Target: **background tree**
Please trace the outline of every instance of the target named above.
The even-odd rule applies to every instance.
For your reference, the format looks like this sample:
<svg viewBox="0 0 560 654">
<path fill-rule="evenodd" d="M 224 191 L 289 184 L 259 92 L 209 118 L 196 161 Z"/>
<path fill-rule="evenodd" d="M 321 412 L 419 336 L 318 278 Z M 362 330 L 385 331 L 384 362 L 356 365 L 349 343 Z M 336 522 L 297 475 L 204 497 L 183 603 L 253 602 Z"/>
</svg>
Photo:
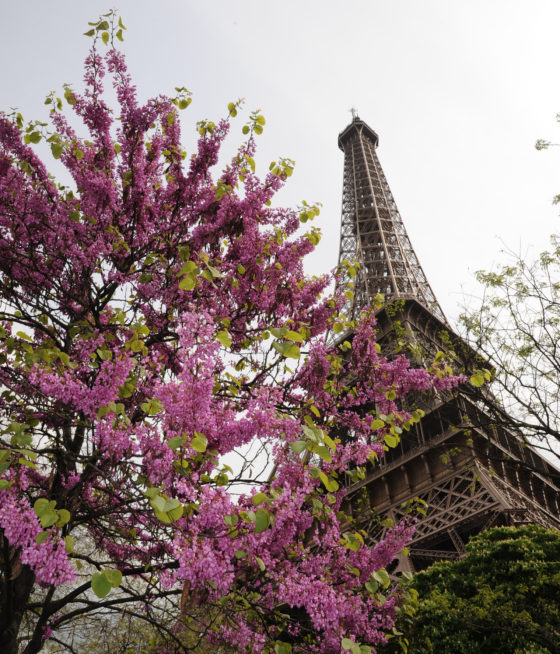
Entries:
<svg viewBox="0 0 560 654">
<path fill-rule="evenodd" d="M 560 534 L 555 530 L 547 530 L 534 524 L 520 527 L 493 528 L 473 538 L 467 546 L 466 556 L 459 561 L 437 563 L 415 576 L 412 584 L 419 594 L 419 606 L 408 637 L 410 642 L 409 654 L 433 652 L 439 654 L 477 654 L 481 652 L 493 652 L 503 654 L 516 654 L 527 653 L 551 654 L 560 652 Z"/>
<path fill-rule="evenodd" d="M 346 324 L 337 311 L 344 298 L 322 297 L 331 278 L 306 278 L 301 261 L 319 239 L 318 230 L 297 231 L 319 212 L 306 204 L 297 211 L 275 207 L 271 200 L 293 169 L 288 159 L 273 163 L 263 180 L 254 173 L 255 136 L 263 132 L 264 118 L 254 111 L 241 131 L 247 137 L 222 173 L 212 173 L 239 103 L 229 103 L 227 120 L 198 123 L 198 150 L 188 158 L 181 145 L 179 113 L 191 103 L 188 90 L 178 87 L 175 97 L 158 96 L 141 105 L 116 43 L 123 38 L 123 23 L 111 12 L 89 26 L 93 44 L 85 64 L 85 89 L 80 93 L 67 86 L 63 95 L 78 121 L 65 118 L 62 98 L 49 95 L 50 123 L 24 121 L 20 113 L 0 114 L 0 649 L 7 654 L 38 652 L 46 642 L 78 653 L 84 646 L 72 624 L 85 616 L 113 614 L 149 622 L 166 640 L 168 651 L 195 651 L 203 642 L 232 644 L 239 651 L 367 652 L 390 632 L 405 593 L 391 583 L 385 568 L 410 540 L 410 523 L 395 525 L 374 548 L 367 547 L 347 516 L 339 515 L 345 474 L 379 457 L 421 414 L 399 408 L 408 392 L 452 387 L 441 361 L 428 371 L 412 369 L 404 356 L 387 362 L 376 347 L 374 314 L 366 312 L 358 324 Z M 65 168 L 69 183 L 56 183 L 32 147 L 42 142 Z M 354 338 L 329 349 L 324 339 L 327 330 L 353 329 Z M 102 87 L 107 77 L 113 84 L 117 105 L 112 111 Z M 236 452 L 244 463 L 234 469 L 230 462 Z M 87 132 L 82 137 L 74 126 L 81 121 Z M 345 434 L 344 443 L 328 434 Z M 176 622 L 167 618 L 176 606 Z"/>
<path fill-rule="evenodd" d="M 481 285 L 482 293 L 478 300 L 473 299 L 460 318 L 467 339 L 473 347 L 494 368 L 492 393 L 485 390 L 477 394 L 477 399 L 483 402 L 492 421 L 515 430 L 532 445 L 557 456 L 560 442 L 560 256 L 560 241 L 557 236 L 551 236 L 551 249 L 542 253 L 533 261 L 508 251 L 510 260 L 493 272 L 479 271 L 476 276 Z M 548 146 L 549 142 L 537 141 L 537 150 Z"/>
</svg>

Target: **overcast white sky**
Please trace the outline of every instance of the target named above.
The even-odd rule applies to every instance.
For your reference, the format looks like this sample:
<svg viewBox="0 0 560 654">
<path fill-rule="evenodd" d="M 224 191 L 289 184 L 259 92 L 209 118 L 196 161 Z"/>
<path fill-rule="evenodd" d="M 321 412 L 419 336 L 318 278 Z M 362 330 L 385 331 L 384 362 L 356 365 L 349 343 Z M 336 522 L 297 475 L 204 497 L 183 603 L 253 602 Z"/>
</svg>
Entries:
<svg viewBox="0 0 560 654">
<path fill-rule="evenodd" d="M 320 223 L 325 237 L 309 264 L 309 272 L 320 272 L 337 264 L 343 157 L 337 146 L 337 136 L 350 120 L 349 107 L 357 107 L 360 115 L 380 136 L 379 156 L 413 244 L 444 311 L 454 319 L 464 292 L 474 291 L 473 272 L 503 259 L 499 252 L 504 244 L 516 251 L 535 253 L 547 245 L 548 235 L 558 229 L 558 209 L 551 205 L 551 198 L 560 191 L 560 150 L 535 152 L 534 141 L 542 137 L 560 141 L 560 128 L 554 117 L 560 110 L 560 2 L 556 0 L 317 0 L 158 0 L 80 0 L 0 0 L 0 108 L 19 107 L 27 119 L 45 117 L 44 96 L 68 82 L 79 88 L 89 40 L 82 35 L 90 21 L 113 6 L 120 12 L 128 29 L 123 47 L 140 94 L 146 97 L 184 85 L 194 92 L 194 103 L 183 113 L 186 148 L 192 152 L 195 120 L 224 116 L 228 102 L 244 96 L 247 110 L 261 108 L 268 122 L 256 156 L 265 171 L 270 160 L 282 155 L 296 159 L 296 170 L 281 198 L 284 204 L 295 206 L 304 199 L 324 203 Z M 241 138 L 241 119 L 232 131 L 232 146 Z"/>
</svg>

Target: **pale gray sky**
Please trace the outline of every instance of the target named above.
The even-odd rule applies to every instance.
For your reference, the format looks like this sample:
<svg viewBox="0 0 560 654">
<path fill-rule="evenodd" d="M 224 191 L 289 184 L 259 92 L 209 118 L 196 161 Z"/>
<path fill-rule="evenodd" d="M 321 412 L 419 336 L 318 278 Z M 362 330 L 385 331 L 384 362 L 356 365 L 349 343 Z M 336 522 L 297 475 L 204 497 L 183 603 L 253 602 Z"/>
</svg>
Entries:
<svg viewBox="0 0 560 654">
<path fill-rule="evenodd" d="M 285 0 L 281 2 L 246 0 L 103 0 L 0 1 L 0 108 L 19 107 L 27 119 L 45 117 L 44 96 L 67 81 L 79 89 L 89 40 L 82 35 L 90 21 L 113 6 L 119 10 L 128 29 L 123 47 L 141 96 L 148 97 L 184 85 L 194 92 L 193 105 L 183 113 L 186 149 L 193 151 L 195 121 L 203 117 L 215 119 L 225 115 L 227 102 L 245 96 L 247 111 L 260 107 L 268 121 L 256 155 L 263 171 L 279 155 L 296 159 L 296 170 L 280 198 L 285 205 L 296 205 L 304 199 L 324 203 L 320 223 L 324 233 L 322 244 L 308 265 L 311 273 L 335 266 L 338 250 L 343 155 L 337 149 L 337 136 L 350 120 L 349 107 L 356 106 L 360 115 L 380 136 L 379 155 L 413 244 L 444 311 L 453 319 L 462 300 L 462 285 L 468 293 L 475 288 L 471 272 L 494 265 L 504 244 L 517 251 L 537 251 L 547 245 L 548 234 L 558 230 L 558 211 L 550 201 L 560 190 L 560 151 L 535 152 L 534 141 L 541 137 L 560 140 L 555 114 L 560 111 L 559 57 L 560 2 L 554 0 Z M 241 118 L 232 130 L 231 147 L 241 138 Z"/>
</svg>

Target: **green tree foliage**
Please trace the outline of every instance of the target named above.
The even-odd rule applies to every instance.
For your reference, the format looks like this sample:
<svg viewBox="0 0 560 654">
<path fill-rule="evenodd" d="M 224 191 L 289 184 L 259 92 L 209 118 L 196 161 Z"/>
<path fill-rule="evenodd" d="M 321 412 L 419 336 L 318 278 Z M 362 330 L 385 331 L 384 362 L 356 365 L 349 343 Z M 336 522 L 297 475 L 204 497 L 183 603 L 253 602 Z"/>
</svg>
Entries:
<svg viewBox="0 0 560 654">
<path fill-rule="evenodd" d="M 473 538 L 468 545 L 466 557 L 458 561 L 437 563 L 414 577 L 413 585 L 420 595 L 418 611 L 408 636 L 410 643 L 409 654 L 479 654 L 483 652 L 495 654 L 552 654 L 560 652 L 560 532 L 533 525 L 518 527 L 494 528 Z"/>
</svg>

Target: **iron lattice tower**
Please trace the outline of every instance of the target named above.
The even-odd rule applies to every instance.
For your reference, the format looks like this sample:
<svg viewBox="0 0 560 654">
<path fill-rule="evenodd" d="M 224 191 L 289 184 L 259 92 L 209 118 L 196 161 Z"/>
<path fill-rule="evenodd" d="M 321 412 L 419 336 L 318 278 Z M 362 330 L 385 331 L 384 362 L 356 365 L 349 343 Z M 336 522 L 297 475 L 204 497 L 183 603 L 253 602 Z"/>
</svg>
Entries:
<svg viewBox="0 0 560 654">
<path fill-rule="evenodd" d="M 527 446 L 521 436 L 494 422 L 484 409 L 479 397 L 467 385 L 455 393 L 436 393 L 429 398 L 418 398 L 416 403 L 426 414 L 376 466 L 369 469 L 361 482 L 349 484 L 345 510 L 354 517 L 372 544 L 378 540 L 384 528 L 379 516 L 397 521 L 404 516 L 403 505 L 417 497 L 427 503 L 426 517 L 419 521 L 408 559 L 401 560 L 401 566 L 414 570 L 422 569 L 435 560 L 460 558 L 469 537 L 493 525 L 531 522 L 560 529 L 560 472 Z M 377 315 L 379 343 L 388 357 L 395 349 L 395 323 L 413 346 L 414 358 L 428 361 L 438 350 L 453 351 L 464 369 L 480 363 L 480 357 L 452 331 L 419 264 L 376 153 L 379 138 L 375 132 L 353 112 L 353 121 L 339 136 L 338 143 L 344 154 L 344 173 L 339 264 L 346 260 L 359 262 L 359 271 L 356 279 L 342 278 L 338 285 L 354 283 L 354 295 L 345 308 L 346 316 L 352 319 L 381 292 L 389 302 L 400 300 L 390 311 L 383 309 Z"/>
<path fill-rule="evenodd" d="M 339 136 L 338 143 L 344 154 L 344 169 L 339 262 L 357 260 L 360 266 L 355 284 L 354 299 L 346 308 L 347 318 L 355 318 L 361 309 L 377 294 L 383 294 L 388 301 L 399 299 L 416 299 L 445 323 L 445 317 L 426 278 L 411 244 L 396 204 L 376 154 L 376 150 L 379 140 L 377 134 L 364 122 L 355 115 L 353 121 Z M 349 284 L 348 278 L 341 283 Z"/>
</svg>

